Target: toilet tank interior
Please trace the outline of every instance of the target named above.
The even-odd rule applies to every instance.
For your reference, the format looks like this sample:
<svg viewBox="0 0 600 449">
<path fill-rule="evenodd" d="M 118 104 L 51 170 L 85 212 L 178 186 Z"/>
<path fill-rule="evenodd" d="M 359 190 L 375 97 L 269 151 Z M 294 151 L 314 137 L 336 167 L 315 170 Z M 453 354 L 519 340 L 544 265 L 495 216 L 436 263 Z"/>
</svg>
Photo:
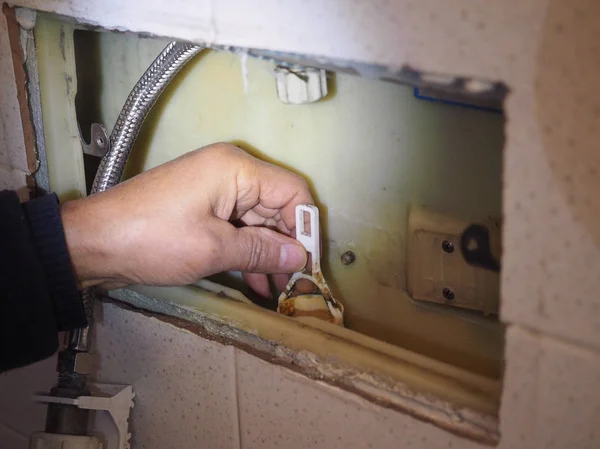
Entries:
<svg viewBox="0 0 600 449">
<path fill-rule="evenodd" d="M 260 158 L 295 171 L 307 179 L 321 212 L 323 269 L 334 295 L 345 304 L 345 326 L 358 332 L 492 378 L 501 378 L 504 330 L 496 314 L 454 307 L 450 301 L 421 301 L 411 297 L 408 279 L 409 265 L 409 213 L 415 210 L 433 216 L 443 229 L 446 216 L 451 230 L 459 223 L 495 223 L 498 227 L 501 216 L 501 180 L 504 118 L 502 113 L 418 99 L 413 87 L 341 73 L 328 73 L 328 97 L 312 104 L 290 105 L 278 100 L 273 72 L 276 63 L 223 51 L 207 51 L 191 62 L 165 91 L 147 119 L 134 148 L 125 175 L 130 177 L 204 145 L 219 141 L 230 142 Z M 92 122 L 104 123 L 109 133 L 130 90 L 168 40 L 120 33 L 76 31 L 74 36 L 77 73 L 77 115 L 84 137 Z M 216 276 L 212 280 L 234 287 L 252 297 L 236 273 Z M 498 283 L 496 279 L 480 291 L 495 298 L 497 312 Z M 98 161 L 86 154 L 85 161 L 88 181 Z M 356 259 L 348 265 L 340 257 L 351 250 Z M 274 310 L 275 300 L 260 303 Z"/>
</svg>

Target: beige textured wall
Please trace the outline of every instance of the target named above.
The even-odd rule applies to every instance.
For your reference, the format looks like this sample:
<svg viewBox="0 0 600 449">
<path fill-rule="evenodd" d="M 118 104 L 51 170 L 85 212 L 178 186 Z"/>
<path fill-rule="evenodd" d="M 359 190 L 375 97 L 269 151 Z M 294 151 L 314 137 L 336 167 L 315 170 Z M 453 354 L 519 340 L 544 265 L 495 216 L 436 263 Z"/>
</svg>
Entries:
<svg viewBox="0 0 600 449">
<path fill-rule="evenodd" d="M 516 0 L 481 3 L 475 0 L 377 1 L 286 2 L 262 1 L 261 5 L 233 0 L 164 2 L 157 0 L 143 2 L 55 0 L 17 0 L 18 4 L 60 12 L 95 24 L 225 44 L 303 52 L 394 65 L 408 64 L 423 70 L 479 76 L 506 81 L 511 90 L 506 106 L 508 118 L 504 181 L 504 250 L 502 290 L 502 318 L 510 324 L 507 335 L 505 386 L 501 411 L 502 447 L 543 448 L 596 448 L 599 444 L 600 399 L 597 386 L 600 373 L 600 303 L 597 297 L 600 286 L 600 200 L 598 195 L 600 166 L 600 95 L 595 85 L 600 76 L 600 3 L 594 0 Z M 115 312 L 108 305 L 104 318 L 106 332 L 99 342 L 114 349 L 100 347 L 108 379 L 138 382 L 138 408 L 134 413 L 134 431 L 140 447 L 155 447 L 152 439 L 181 438 L 181 443 L 199 435 L 214 446 L 273 447 L 272 438 L 283 437 L 289 447 L 305 447 L 315 441 L 330 443 L 319 446 L 380 447 L 473 447 L 477 446 L 401 414 L 382 410 L 353 396 L 302 378 L 217 344 L 190 339 L 185 332 L 147 320 L 136 322 L 136 314 Z M 173 350 L 184 373 L 163 373 L 156 363 L 167 363 Z M 137 342 L 155 341 L 160 351 L 131 351 Z M 123 373 L 107 361 L 108 356 L 126 361 Z M 164 394 L 152 402 L 150 385 L 160 385 Z M 201 394 L 202 402 L 194 408 L 189 393 Z M 234 417 L 214 419 L 215 409 Z M 208 375 L 218 366 L 223 368 L 214 379 Z"/>
<path fill-rule="evenodd" d="M 29 171 L 25 149 L 21 119 L 18 107 L 17 91 L 6 17 L 0 11 L 0 80 L 2 84 L 0 91 L 0 190 L 9 189 L 22 189 L 26 187 L 26 175 Z"/>
</svg>

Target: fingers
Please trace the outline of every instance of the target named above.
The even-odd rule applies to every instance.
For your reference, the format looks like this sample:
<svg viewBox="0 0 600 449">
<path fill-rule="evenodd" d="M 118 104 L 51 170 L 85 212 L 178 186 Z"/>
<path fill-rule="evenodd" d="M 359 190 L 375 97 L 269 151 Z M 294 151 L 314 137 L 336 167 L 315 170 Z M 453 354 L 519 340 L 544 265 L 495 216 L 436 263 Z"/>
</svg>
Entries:
<svg viewBox="0 0 600 449">
<path fill-rule="evenodd" d="M 289 274 L 275 274 L 272 276 L 275 287 L 278 293 L 281 293 L 285 288 L 290 279 L 291 275 Z"/>
<path fill-rule="evenodd" d="M 315 284 L 311 281 L 307 279 L 300 279 L 296 282 L 295 287 L 295 291 L 302 294 L 309 294 L 314 293 L 318 290 Z"/>
<path fill-rule="evenodd" d="M 222 271 L 231 270 L 254 273 L 291 273 L 301 270 L 306 263 L 307 257 L 305 249 L 298 241 L 266 228 L 249 226 L 241 228 L 236 228 L 227 223 L 218 223 L 214 231 L 218 238 L 219 263 Z"/>
<path fill-rule="evenodd" d="M 238 218 L 239 220 L 246 225 L 251 226 L 255 226 L 276 227 L 278 222 L 276 218 L 266 218 L 262 216 L 253 210 L 250 210 Z"/>
<path fill-rule="evenodd" d="M 269 280 L 266 274 L 252 273 L 242 273 L 243 280 L 254 292 L 265 298 L 270 299 L 277 299 L 277 296 L 272 298 L 272 293 L 270 287 Z M 285 288 L 290 279 L 291 275 L 289 274 L 275 274 L 271 276 L 276 290 L 276 295 L 279 295 Z"/>
<path fill-rule="evenodd" d="M 98 287 L 100 291 L 105 293 L 111 290 L 115 290 L 123 288 L 128 286 L 128 284 L 124 282 L 110 281 L 108 282 L 104 282 L 98 285 Z"/>
<path fill-rule="evenodd" d="M 198 165 L 208 172 L 204 179 L 213 179 L 215 184 L 210 200 L 214 215 L 225 220 L 242 218 L 249 210 L 255 212 L 255 218 L 275 219 L 278 229 L 290 232 L 295 226 L 295 208 L 298 204 L 305 203 L 313 204 L 314 202 L 307 183 L 304 178 L 285 169 L 260 160 L 229 144 L 220 143 L 208 146 L 194 152 L 189 157 L 198 159 Z M 179 162 L 192 165 L 183 156 Z"/>
<path fill-rule="evenodd" d="M 267 299 L 271 298 L 271 294 L 269 282 L 268 278 L 266 274 L 254 273 L 242 273 L 243 279 L 248 286 L 256 293 L 262 297 Z"/>
<path fill-rule="evenodd" d="M 298 204 L 306 203 L 313 204 L 314 202 L 307 183 L 302 177 L 285 169 L 254 159 L 254 169 L 243 172 L 238 181 L 238 190 L 243 191 L 258 191 L 259 203 L 253 210 L 265 218 L 273 217 L 273 211 L 278 211 L 285 228 L 290 231 L 295 228 L 295 209 Z M 258 184 L 258 189 L 253 189 L 248 186 Z"/>
</svg>

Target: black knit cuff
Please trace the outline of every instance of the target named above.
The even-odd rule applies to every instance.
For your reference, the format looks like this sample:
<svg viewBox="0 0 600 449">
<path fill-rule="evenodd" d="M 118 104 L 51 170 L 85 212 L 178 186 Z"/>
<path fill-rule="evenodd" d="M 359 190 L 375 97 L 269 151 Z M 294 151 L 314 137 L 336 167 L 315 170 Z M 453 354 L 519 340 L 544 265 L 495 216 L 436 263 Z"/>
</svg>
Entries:
<svg viewBox="0 0 600 449">
<path fill-rule="evenodd" d="M 38 255 L 46 274 L 47 283 L 55 312 L 58 330 L 63 331 L 87 326 L 87 321 L 83 305 L 71 264 L 59 211 L 59 204 L 57 196 L 52 194 L 22 204 L 28 219 Z"/>
</svg>

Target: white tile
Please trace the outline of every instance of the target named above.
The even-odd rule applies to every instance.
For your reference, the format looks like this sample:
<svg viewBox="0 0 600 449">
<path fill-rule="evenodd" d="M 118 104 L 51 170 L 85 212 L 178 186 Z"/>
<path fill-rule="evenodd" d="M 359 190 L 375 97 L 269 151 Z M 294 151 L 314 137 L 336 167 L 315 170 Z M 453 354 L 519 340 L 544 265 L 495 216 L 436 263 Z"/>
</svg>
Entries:
<svg viewBox="0 0 600 449">
<path fill-rule="evenodd" d="M 536 419 L 539 438 L 537 446 L 549 449 L 577 448 L 582 449 L 597 449 L 600 445 L 600 354 L 548 338 L 543 338 L 541 343 L 538 406 Z"/>
<path fill-rule="evenodd" d="M 46 413 L 46 406 L 35 402 L 30 397 L 35 393 L 49 391 L 56 381 L 56 356 L 47 359 L 28 366 L 0 374 L 0 423 L 22 434 L 27 435 L 34 431 L 44 430 Z"/>
<path fill-rule="evenodd" d="M 597 82 L 600 71 L 600 58 L 596 44 L 600 39 L 600 29 L 597 18 L 600 13 L 600 2 L 570 1 L 549 1 L 544 13 L 544 26 L 536 52 L 530 61 L 536 73 L 528 80 L 522 78 L 522 87 L 516 89 L 508 82 L 511 92 L 506 103 L 507 121 L 504 173 L 504 204 L 502 304 L 502 315 L 505 320 L 530 327 L 544 333 L 600 347 L 600 304 L 598 298 L 600 283 L 598 269 L 600 262 L 600 197 L 597 193 L 600 186 L 600 153 L 596 150 L 600 144 L 600 108 L 597 95 L 588 95 L 588 86 Z M 514 53 L 515 58 L 522 58 L 521 53 Z"/>
<path fill-rule="evenodd" d="M 598 449 L 600 441 L 600 377 L 600 354 L 548 336 L 511 326 L 507 333 L 507 366 L 501 410 L 501 448 L 588 449 Z"/>
<path fill-rule="evenodd" d="M 540 340 L 538 335 L 523 330 L 516 326 L 508 326 L 506 334 L 505 356 L 508 363 L 504 373 L 503 390 L 500 413 L 500 427 L 501 439 L 500 448 L 533 448 L 536 436 L 533 430 L 536 425 L 537 404 L 538 396 L 537 384 L 539 376 L 540 348 Z"/>
<path fill-rule="evenodd" d="M 25 436 L 4 425 L 0 424 L 0 449 L 29 449 L 29 439 Z"/>
<path fill-rule="evenodd" d="M 459 448 L 463 449 L 480 448 L 484 446 L 449 433 L 433 425 L 419 421 L 405 414 L 380 407 L 355 395 L 324 384 L 310 380 L 301 375 L 276 365 L 270 364 L 239 350 L 236 353 L 241 442 L 244 449 L 258 448 L 262 449 L 273 448 L 299 449 L 318 448 L 376 448 L 380 449 L 415 448 Z"/>
<path fill-rule="evenodd" d="M 101 304 L 95 331 L 96 355 L 99 361 L 97 379 L 103 382 L 131 384 L 136 395 L 131 418 L 132 446 L 138 448 L 180 447 L 239 448 L 234 366 L 233 359 L 233 348 L 203 339 L 194 334 L 153 318 L 123 309 L 111 304 Z"/>
</svg>

